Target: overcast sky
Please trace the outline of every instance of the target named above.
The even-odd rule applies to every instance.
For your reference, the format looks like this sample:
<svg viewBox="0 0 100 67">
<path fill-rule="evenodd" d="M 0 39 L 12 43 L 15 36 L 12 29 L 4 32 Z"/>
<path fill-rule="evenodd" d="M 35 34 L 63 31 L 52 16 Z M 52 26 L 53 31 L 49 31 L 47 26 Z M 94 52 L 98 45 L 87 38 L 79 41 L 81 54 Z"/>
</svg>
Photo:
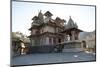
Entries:
<svg viewBox="0 0 100 67">
<path fill-rule="evenodd" d="M 12 2 L 12 31 L 14 32 L 19 31 L 23 33 L 23 34 L 30 35 L 30 31 L 28 30 L 31 26 L 32 20 L 31 21 L 32 17 L 35 17 L 33 16 L 38 15 L 38 13 L 41 9 L 43 14 L 47 11 L 50 11 L 53 15 L 53 17 L 51 18 L 56 19 L 54 18 L 59 17 L 66 20 L 67 21 L 66 23 L 68 22 L 69 18 L 70 15 L 75 23 L 76 22 L 80 30 L 81 28 L 84 32 L 85 31 L 89 32 L 95 30 L 95 7 L 91 6 L 85 6 L 73 5 L 69 5 L 53 4 L 49 4 L 39 3 L 35 3 L 19 2 L 14 2 L 16 1 Z"/>
</svg>

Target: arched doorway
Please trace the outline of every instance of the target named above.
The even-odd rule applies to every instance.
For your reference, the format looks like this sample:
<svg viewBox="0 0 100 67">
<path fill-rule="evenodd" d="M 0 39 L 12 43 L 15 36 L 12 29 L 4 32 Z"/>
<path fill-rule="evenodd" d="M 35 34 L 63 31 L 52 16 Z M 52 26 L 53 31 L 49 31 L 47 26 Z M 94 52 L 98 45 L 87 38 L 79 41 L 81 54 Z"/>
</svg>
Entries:
<svg viewBox="0 0 100 67">
<path fill-rule="evenodd" d="M 82 41 L 82 44 L 83 48 L 86 48 L 86 41 Z"/>
<path fill-rule="evenodd" d="M 61 43 L 61 39 L 59 37 L 58 42 L 59 43 Z"/>
</svg>

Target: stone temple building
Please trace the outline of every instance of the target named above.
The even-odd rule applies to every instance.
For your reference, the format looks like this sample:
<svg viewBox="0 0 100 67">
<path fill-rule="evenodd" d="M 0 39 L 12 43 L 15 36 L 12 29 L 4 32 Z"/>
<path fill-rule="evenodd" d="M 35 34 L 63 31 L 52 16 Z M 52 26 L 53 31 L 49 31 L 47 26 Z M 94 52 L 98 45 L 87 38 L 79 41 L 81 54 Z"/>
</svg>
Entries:
<svg viewBox="0 0 100 67">
<path fill-rule="evenodd" d="M 78 26 L 72 19 L 70 15 L 68 22 L 64 21 L 66 20 L 59 18 L 61 17 L 56 17 L 56 19 L 52 19 L 53 14 L 49 11 L 45 12 L 44 14 L 40 11 L 38 14 L 38 16 L 34 16 L 32 19 L 33 23 L 32 21 L 31 28 L 29 30 L 31 31 L 31 35 L 29 37 L 31 42 L 31 46 L 54 46 L 61 43 L 69 41 L 73 41 L 78 40 L 78 36 L 81 31 L 82 33 L 82 30 L 78 29 Z"/>
</svg>

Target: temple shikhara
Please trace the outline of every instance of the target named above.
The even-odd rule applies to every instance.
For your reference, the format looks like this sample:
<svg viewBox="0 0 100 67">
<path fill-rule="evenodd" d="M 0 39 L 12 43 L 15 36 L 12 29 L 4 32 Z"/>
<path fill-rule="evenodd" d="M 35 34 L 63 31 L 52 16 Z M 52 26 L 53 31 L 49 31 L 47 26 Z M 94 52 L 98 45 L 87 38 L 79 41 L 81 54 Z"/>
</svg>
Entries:
<svg viewBox="0 0 100 67">
<path fill-rule="evenodd" d="M 78 29 L 78 27 L 77 23 L 75 23 L 71 17 L 70 15 L 69 19 L 67 23 L 65 19 L 61 19 L 60 17 L 56 17 L 56 19 L 52 19 L 53 14 L 49 11 L 45 12 L 44 14 L 40 11 L 38 14 L 38 16 L 34 16 L 32 19 L 32 21 L 31 28 L 29 30 L 31 31 L 31 35 L 29 37 L 31 42 L 31 46 L 54 46 L 58 47 L 55 45 L 61 45 L 65 46 L 63 48 L 67 49 L 68 47 L 68 49 L 77 48 L 81 48 L 82 46 L 78 40 L 79 38 L 78 36 L 81 31 L 82 33 L 82 30 Z M 41 49 L 40 52 L 42 49 L 41 47 Z"/>
</svg>

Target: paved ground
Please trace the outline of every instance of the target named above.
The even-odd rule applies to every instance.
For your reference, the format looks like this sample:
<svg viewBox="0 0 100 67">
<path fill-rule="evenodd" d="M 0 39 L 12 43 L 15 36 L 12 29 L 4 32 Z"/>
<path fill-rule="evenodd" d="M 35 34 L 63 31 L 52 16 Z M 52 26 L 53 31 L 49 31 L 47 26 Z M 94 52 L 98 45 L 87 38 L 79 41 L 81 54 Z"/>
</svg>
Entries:
<svg viewBox="0 0 100 67">
<path fill-rule="evenodd" d="M 50 63 L 54 63 L 67 62 L 71 62 L 84 61 L 95 61 L 96 59 L 95 58 L 95 54 L 82 52 L 77 52 L 71 53 L 73 52 L 67 53 L 69 52 L 65 53 L 52 53 L 38 54 L 32 54 L 20 56 L 14 57 L 11 61 L 11 65 L 21 65 L 34 64 L 41 64 Z"/>
</svg>

